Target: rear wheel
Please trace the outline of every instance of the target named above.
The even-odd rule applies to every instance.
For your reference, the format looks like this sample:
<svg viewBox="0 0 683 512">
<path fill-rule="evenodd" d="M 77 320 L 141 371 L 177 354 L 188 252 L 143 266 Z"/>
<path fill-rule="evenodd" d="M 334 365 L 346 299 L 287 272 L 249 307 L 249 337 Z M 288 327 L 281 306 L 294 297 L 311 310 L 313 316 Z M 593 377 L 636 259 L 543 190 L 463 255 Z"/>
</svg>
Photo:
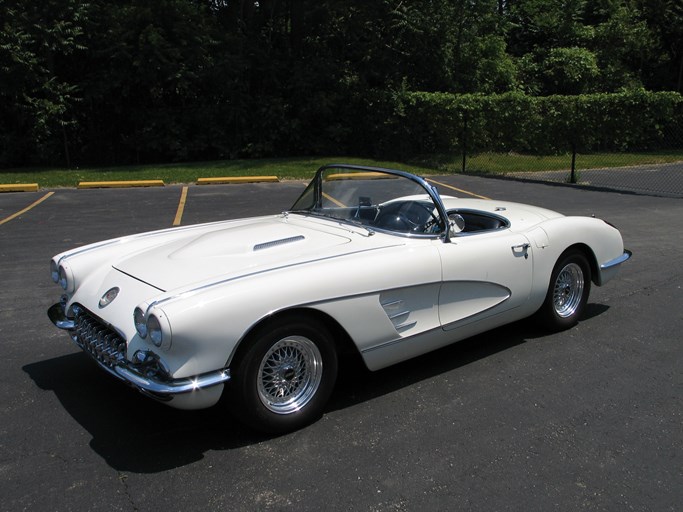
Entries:
<svg viewBox="0 0 683 512">
<path fill-rule="evenodd" d="M 590 266 L 584 254 L 577 250 L 571 250 L 564 253 L 558 260 L 553 270 L 545 301 L 539 312 L 541 319 L 549 329 L 556 331 L 564 330 L 575 325 L 585 309 L 590 291 L 591 283 L 591 273 Z"/>
<path fill-rule="evenodd" d="M 326 327 L 315 319 L 302 316 L 289 316 L 269 322 L 257 330 L 246 342 L 250 343 L 249 347 L 233 365 L 233 385 L 225 391 L 233 394 L 234 412 L 236 416 L 254 428 L 268 433 L 284 433 L 303 427 L 319 418 L 334 386 L 337 374 L 337 356 L 333 340 Z"/>
</svg>

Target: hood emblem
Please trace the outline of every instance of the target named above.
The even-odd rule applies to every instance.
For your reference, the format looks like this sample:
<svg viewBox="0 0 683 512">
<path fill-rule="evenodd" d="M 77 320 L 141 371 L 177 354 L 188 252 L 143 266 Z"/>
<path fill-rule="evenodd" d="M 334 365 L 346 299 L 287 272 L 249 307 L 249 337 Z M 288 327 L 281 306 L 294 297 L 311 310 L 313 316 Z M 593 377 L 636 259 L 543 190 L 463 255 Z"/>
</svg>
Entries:
<svg viewBox="0 0 683 512">
<path fill-rule="evenodd" d="M 120 290 L 118 287 L 115 287 L 110 289 L 103 295 L 99 301 L 99 308 L 103 308 L 107 306 L 117 297 Z"/>
</svg>

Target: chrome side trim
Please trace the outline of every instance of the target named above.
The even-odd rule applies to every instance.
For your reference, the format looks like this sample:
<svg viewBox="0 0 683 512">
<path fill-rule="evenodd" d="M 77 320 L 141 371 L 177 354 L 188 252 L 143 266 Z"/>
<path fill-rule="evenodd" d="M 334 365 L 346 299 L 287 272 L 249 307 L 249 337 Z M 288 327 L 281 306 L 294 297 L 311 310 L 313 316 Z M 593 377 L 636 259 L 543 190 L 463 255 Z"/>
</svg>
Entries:
<svg viewBox="0 0 683 512">
<path fill-rule="evenodd" d="M 68 251 L 59 258 L 56 262 L 58 266 L 63 261 L 72 257 L 108 246 L 156 236 L 162 236 L 171 231 L 179 232 L 196 229 L 198 225 L 190 225 L 186 226 L 180 226 L 158 230 L 132 235 L 116 238 L 90 244 L 86 246 Z M 238 222 L 236 221 L 218 221 L 201 224 L 205 226 L 216 224 Z"/>
<path fill-rule="evenodd" d="M 610 269 L 610 268 L 618 266 L 632 257 L 632 252 L 629 250 L 624 250 L 624 253 L 620 256 L 614 259 L 608 261 L 600 265 L 600 269 L 603 270 Z"/>
<path fill-rule="evenodd" d="M 364 348 L 360 350 L 361 354 L 367 354 L 399 344 L 411 343 L 416 339 L 432 334 L 438 331 L 449 330 L 446 328 L 464 327 L 470 324 L 478 317 L 479 313 L 451 323 L 435 327 L 416 334 L 405 337 L 399 337 Z M 493 318 L 499 314 L 495 314 L 488 318 Z M 490 308 L 480 313 L 482 313 L 494 308 Z M 457 338 L 456 341 L 458 341 L 464 338 Z M 510 310 L 503 313 L 508 313 Z M 451 342 L 446 343 L 450 344 Z"/>
<path fill-rule="evenodd" d="M 409 322 L 395 325 L 395 329 L 400 332 L 400 331 L 409 329 L 413 327 L 417 324 L 417 321 L 411 321 L 413 322 Z"/>
<path fill-rule="evenodd" d="M 175 293 L 153 301 L 147 306 L 146 315 L 152 308 L 171 301 L 192 296 L 197 293 L 200 293 L 208 289 L 222 285 L 231 282 L 255 276 L 312 263 L 313 262 L 326 261 L 335 259 L 373 251 L 378 251 L 401 245 L 397 244 L 391 246 L 357 250 L 346 253 L 324 257 L 306 261 L 287 264 L 277 267 L 260 270 L 254 272 L 219 280 Z"/>
<path fill-rule="evenodd" d="M 498 303 L 494 304 L 487 308 L 452 322 L 442 324 L 442 330 L 447 331 L 467 325 L 473 322 L 478 321 L 486 314 L 500 305 L 509 300 L 513 293 L 508 289 L 508 293 L 506 297 L 502 298 Z M 510 311 L 517 308 L 511 308 Z M 495 313 L 494 316 L 501 313 Z"/>
<path fill-rule="evenodd" d="M 395 344 L 409 341 L 413 338 L 412 336 L 407 338 L 398 338 L 372 346 L 362 349 L 361 352 L 363 354 L 388 347 Z M 436 329 L 432 329 L 432 331 L 434 330 Z"/>
<path fill-rule="evenodd" d="M 394 327 L 398 332 L 412 328 L 417 324 L 417 321 L 401 321 L 404 320 L 408 320 L 412 310 L 402 308 L 404 301 L 400 299 L 386 302 L 382 302 L 381 304 L 390 321 L 394 324 Z"/>
<path fill-rule="evenodd" d="M 409 309 L 404 311 L 401 311 L 397 313 L 390 315 L 389 318 L 392 322 L 396 319 L 400 317 L 404 317 L 409 315 L 410 313 Z"/>
<path fill-rule="evenodd" d="M 391 300 L 393 301 L 383 302 L 381 303 L 382 307 L 386 310 L 396 307 L 403 303 L 403 300 Z"/>
</svg>

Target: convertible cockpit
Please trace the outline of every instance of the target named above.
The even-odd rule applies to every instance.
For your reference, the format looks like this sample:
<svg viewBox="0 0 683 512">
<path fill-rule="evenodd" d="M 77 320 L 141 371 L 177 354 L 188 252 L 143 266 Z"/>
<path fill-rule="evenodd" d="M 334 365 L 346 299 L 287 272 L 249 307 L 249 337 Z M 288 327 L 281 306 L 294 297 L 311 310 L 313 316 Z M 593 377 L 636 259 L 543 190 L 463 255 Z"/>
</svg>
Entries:
<svg viewBox="0 0 683 512">
<path fill-rule="evenodd" d="M 412 236 L 444 236 L 447 240 L 452 236 L 459 236 L 492 231 L 508 228 L 511 224 L 504 217 L 488 211 L 459 208 L 446 209 L 435 188 L 424 180 L 395 171 L 332 167 L 320 172 L 294 206 L 291 212 L 314 215 L 336 220 L 361 224 L 369 229 Z"/>
<path fill-rule="evenodd" d="M 465 235 L 483 232 L 494 231 L 507 228 L 511 225 L 508 220 L 498 215 L 483 211 L 464 209 L 452 209 L 447 211 L 450 224 L 455 227 L 456 234 L 461 234 Z"/>
</svg>

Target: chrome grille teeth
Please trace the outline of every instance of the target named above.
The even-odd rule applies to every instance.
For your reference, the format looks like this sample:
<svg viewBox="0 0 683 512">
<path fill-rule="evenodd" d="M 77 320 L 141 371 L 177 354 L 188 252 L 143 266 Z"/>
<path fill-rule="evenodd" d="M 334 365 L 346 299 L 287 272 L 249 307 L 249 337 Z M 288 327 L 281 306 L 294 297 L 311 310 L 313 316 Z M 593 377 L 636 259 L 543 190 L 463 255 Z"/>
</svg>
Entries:
<svg viewBox="0 0 683 512">
<path fill-rule="evenodd" d="M 79 307 L 76 319 L 76 327 L 73 333 L 76 342 L 95 359 L 109 367 L 114 367 L 121 361 L 125 360 L 126 346 L 126 342 L 115 332 L 102 324 L 85 310 Z"/>
</svg>

